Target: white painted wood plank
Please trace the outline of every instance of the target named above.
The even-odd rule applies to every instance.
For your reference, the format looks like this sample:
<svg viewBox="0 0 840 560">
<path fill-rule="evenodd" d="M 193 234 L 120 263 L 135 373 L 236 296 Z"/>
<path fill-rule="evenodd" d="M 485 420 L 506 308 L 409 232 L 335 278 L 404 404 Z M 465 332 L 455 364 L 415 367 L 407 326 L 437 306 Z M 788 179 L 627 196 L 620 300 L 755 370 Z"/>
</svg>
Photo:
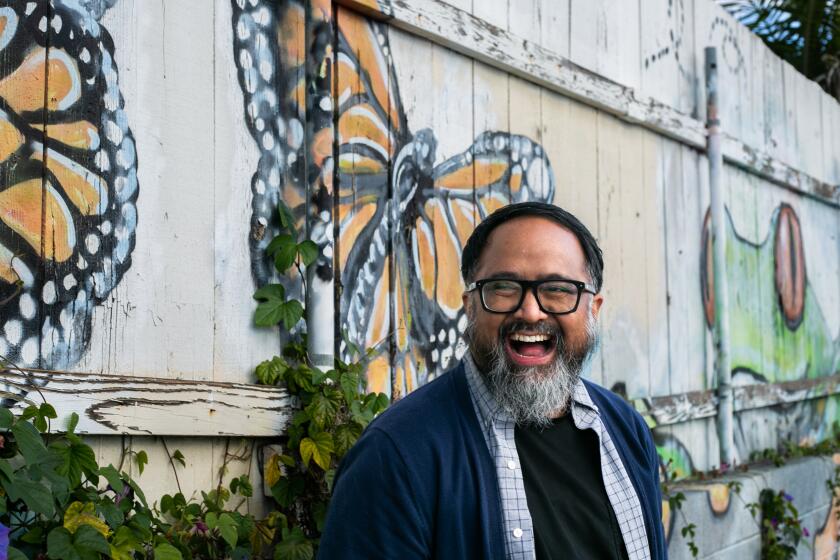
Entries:
<svg viewBox="0 0 840 560">
<path fill-rule="evenodd" d="M 824 181 L 835 184 L 840 183 L 840 102 L 827 94 L 820 95 L 821 107 L 822 136 Z"/>
<path fill-rule="evenodd" d="M 569 50 L 568 59 L 577 65 L 596 73 L 598 66 L 598 43 L 596 38 L 604 27 L 603 21 L 605 4 L 605 0 L 587 1 L 583 2 L 570 0 L 570 21 Z"/>
<path fill-rule="evenodd" d="M 253 380 L 253 368 L 256 364 L 280 352 L 278 330 L 253 327 L 253 314 L 256 304 L 252 296 L 255 286 L 251 271 L 249 240 L 251 217 L 251 181 L 259 161 L 259 151 L 245 124 L 245 108 L 242 91 L 237 78 L 237 68 L 234 60 L 232 15 L 230 2 L 215 3 L 214 133 L 214 166 L 213 171 L 214 191 L 214 281 L 213 319 L 214 333 L 213 356 L 213 381 L 248 382 Z"/>
<path fill-rule="evenodd" d="M 42 398 L 53 405 L 59 416 L 54 422 L 54 429 L 61 429 L 74 411 L 80 416 L 77 433 L 99 435 L 134 434 L 145 435 L 274 437 L 281 433 L 292 414 L 286 389 L 243 384 L 185 381 L 157 378 L 74 373 L 1 370 L 0 379 L 12 386 L 27 388 L 37 384 L 39 392 L 29 390 L 28 399 L 40 403 Z"/>
<path fill-rule="evenodd" d="M 803 164 L 799 142 L 797 118 L 799 107 L 797 97 L 799 93 L 797 82 L 798 72 L 787 61 L 782 61 L 782 84 L 784 92 L 785 112 L 785 129 L 786 135 L 783 145 L 783 154 L 779 160 L 801 171 Z"/>
<path fill-rule="evenodd" d="M 800 148 L 801 170 L 818 179 L 824 180 L 826 176 L 824 167 L 821 147 L 823 140 L 821 106 L 820 98 L 824 93 L 821 87 L 814 82 L 797 73 L 796 80 L 796 91 L 797 103 L 796 116 L 798 144 Z"/>
<path fill-rule="evenodd" d="M 507 33 L 499 33 L 495 26 L 491 32 L 486 23 L 436 0 L 416 0 L 409 4 L 394 5 L 394 16 L 391 25 L 432 40 L 474 58 L 615 115 L 627 122 L 636 123 L 695 148 L 705 148 L 705 126 L 702 122 L 641 94 L 637 91 L 598 76 L 539 46 Z M 727 161 L 743 167 L 760 176 L 836 205 L 840 205 L 840 186 L 819 181 L 800 170 L 768 156 L 764 151 L 748 145 L 730 135 L 724 142 L 724 156 Z M 720 25 L 711 28 L 712 22 L 704 20 L 710 28 L 702 28 L 698 22 L 695 44 L 700 45 L 713 40 L 726 42 L 728 59 L 737 71 L 743 63 Z M 709 19 L 708 10 L 695 9 Z M 696 6 L 706 6 L 706 2 L 698 2 Z M 705 102 L 701 97 L 699 105 Z"/>
<path fill-rule="evenodd" d="M 540 8 L 541 0 L 509 0 L 508 9 L 508 25 L 507 30 L 511 33 L 515 35 L 544 46 L 541 34 L 542 28 L 540 19 L 541 15 Z"/>
<path fill-rule="evenodd" d="M 139 375 L 162 374 L 175 378 L 208 379 L 212 378 L 213 314 L 213 246 L 206 241 L 214 238 L 213 167 L 214 27 L 213 10 L 196 10 L 191 2 L 177 1 L 147 5 L 128 0 L 115 5 L 103 23 L 113 30 L 116 61 L 123 70 L 121 85 L 127 115 L 135 136 L 139 184 L 137 242 L 127 274 L 105 304 L 95 309 L 90 351 L 77 366 L 80 370 Z"/>
<path fill-rule="evenodd" d="M 547 50 L 565 58 L 569 58 L 570 40 L 570 0 L 541 0 L 539 4 L 540 16 L 540 44 Z"/>
<path fill-rule="evenodd" d="M 785 94 L 783 82 L 783 62 L 778 58 L 765 51 L 763 64 L 764 70 L 762 80 L 765 85 L 763 92 L 764 127 L 763 150 L 770 156 L 777 160 L 783 158 L 785 154 L 788 135 L 786 127 L 787 123 L 785 111 Z"/>
<path fill-rule="evenodd" d="M 508 31 L 509 27 L 509 0 L 480 0 L 473 3 L 472 11 L 472 15 L 502 30 Z"/>
</svg>

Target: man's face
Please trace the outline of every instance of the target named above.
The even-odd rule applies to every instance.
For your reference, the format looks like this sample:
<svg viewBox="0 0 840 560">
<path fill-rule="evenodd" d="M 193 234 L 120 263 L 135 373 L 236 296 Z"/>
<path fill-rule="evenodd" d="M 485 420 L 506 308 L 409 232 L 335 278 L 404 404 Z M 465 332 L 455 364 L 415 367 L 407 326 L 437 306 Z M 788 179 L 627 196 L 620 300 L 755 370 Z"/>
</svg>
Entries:
<svg viewBox="0 0 840 560">
<path fill-rule="evenodd" d="M 505 314 L 492 313 L 483 309 L 478 291 L 464 293 L 463 300 L 470 323 L 469 335 L 471 352 L 477 366 L 485 373 L 503 367 L 509 377 L 535 378 L 571 374 L 576 375 L 594 343 L 593 328 L 604 297 L 583 291 L 577 310 L 565 315 L 548 314 L 541 310 L 531 290 L 526 290 L 522 304 L 516 311 Z M 574 234 L 552 220 L 539 217 L 520 217 L 501 224 L 493 230 L 481 254 L 473 281 L 491 278 L 503 278 L 525 280 L 570 279 L 591 283 L 582 247 Z M 509 379 L 505 382 L 528 383 L 540 379 Z"/>
</svg>

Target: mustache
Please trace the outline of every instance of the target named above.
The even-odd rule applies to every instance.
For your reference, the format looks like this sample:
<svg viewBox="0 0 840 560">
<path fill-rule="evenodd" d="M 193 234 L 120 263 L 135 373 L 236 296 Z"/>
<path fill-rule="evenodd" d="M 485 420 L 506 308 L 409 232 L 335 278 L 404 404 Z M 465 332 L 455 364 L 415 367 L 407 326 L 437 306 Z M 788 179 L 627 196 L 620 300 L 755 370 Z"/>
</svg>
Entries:
<svg viewBox="0 0 840 560">
<path fill-rule="evenodd" d="M 560 341 L 563 337 L 559 327 L 543 321 L 536 323 L 528 323 L 518 320 L 510 323 L 502 324 L 499 329 L 500 339 L 512 334 L 519 332 L 527 332 L 533 334 L 543 334 L 552 336 Z"/>
</svg>

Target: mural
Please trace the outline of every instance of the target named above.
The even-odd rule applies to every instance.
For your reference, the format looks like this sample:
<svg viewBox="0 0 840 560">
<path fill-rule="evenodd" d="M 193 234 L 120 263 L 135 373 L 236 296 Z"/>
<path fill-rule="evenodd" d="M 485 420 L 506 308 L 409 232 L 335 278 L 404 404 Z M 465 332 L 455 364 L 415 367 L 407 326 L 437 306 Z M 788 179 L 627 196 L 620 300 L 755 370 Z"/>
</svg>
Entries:
<svg viewBox="0 0 840 560">
<path fill-rule="evenodd" d="M 493 131 L 481 133 L 470 148 L 445 161 L 437 162 L 435 133 L 428 129 L 411 132 L 401 102 L 385 27 L 340 8 L 334 20 L 327 2 L 313 2 L 309 44 L 305 44 L 305 10 L 299 2 L 237 2 L 234 6 L 235 47 L 248 125 L 262 152 L 259 167 L 253 178 L 251 246 L 255 282 L 264 284 L 271 276 L 271 264 L 263 253 L 275 224 L 272 212 L 281 196 L 303 222 L 307 203 L 323 212 L 330 207 L 328 197 L 336 180 L 336 263 L 340 283 L 341 357 L 349 358 L 353 347 L 380 349 L 368 365 L 368 377 L 373 389 L 402 395 L 442 371 L 465 351 L 462 339 L 467 322 L 461 307 L 460 252 L 476 221 L 511 201 L 554 199 L 554 178 L 543 148 L 526 137 Z M 313 235 L 328 260 L 333 254 L 331 232 L 316 229 Z M 327 263 L 318 263 L 320 273 L 328 273 Z"/>
<path fill-rule="evenodd" d="M 114 0 L 23 2 L 8 0 L 0 2 L 0 175 L 0 355 L 21 367 L 60 369 L 71 367 L 86 350 L 90 337 L 92 309 L 109 295 L 130 266 L 137 220 L 136 203 L 138 192 L 135 145 L 123 107 L 111 37 L 96 20 Z"/>
</svg>

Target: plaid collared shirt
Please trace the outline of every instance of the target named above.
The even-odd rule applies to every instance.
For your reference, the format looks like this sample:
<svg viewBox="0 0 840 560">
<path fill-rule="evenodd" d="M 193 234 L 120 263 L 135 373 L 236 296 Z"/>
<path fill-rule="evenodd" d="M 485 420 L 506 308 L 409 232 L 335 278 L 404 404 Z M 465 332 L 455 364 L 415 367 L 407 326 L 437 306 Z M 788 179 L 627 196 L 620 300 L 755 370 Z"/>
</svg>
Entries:
<svg viewBox="0 0 840 560">
<path fill-rule="evenodd" d="M 506 412 L 502 410 L 486 386 L 468 351 L 464 357 L 466 374 L 474 407 L 491 455 L 494 459 L 501 497 L 502 514 L 504 519 L 507 560 L 530 560 L 535 558 L 535 541 L 531 516 L 528 508 L 521 468 L 514 438 L 515 424 Z M 582 381 L 578 381 L 573 397 L 571 410 L 574 423 L 579 430 L 592 429 L 599 437 L 602 474 L 607 495 L 616 517 L 628 555 L 630 560 L 650 559 L 649 545 L 640 501 L 608 432 L 601 421 L 598 409 L 591 399 Z"/>
</svg>

